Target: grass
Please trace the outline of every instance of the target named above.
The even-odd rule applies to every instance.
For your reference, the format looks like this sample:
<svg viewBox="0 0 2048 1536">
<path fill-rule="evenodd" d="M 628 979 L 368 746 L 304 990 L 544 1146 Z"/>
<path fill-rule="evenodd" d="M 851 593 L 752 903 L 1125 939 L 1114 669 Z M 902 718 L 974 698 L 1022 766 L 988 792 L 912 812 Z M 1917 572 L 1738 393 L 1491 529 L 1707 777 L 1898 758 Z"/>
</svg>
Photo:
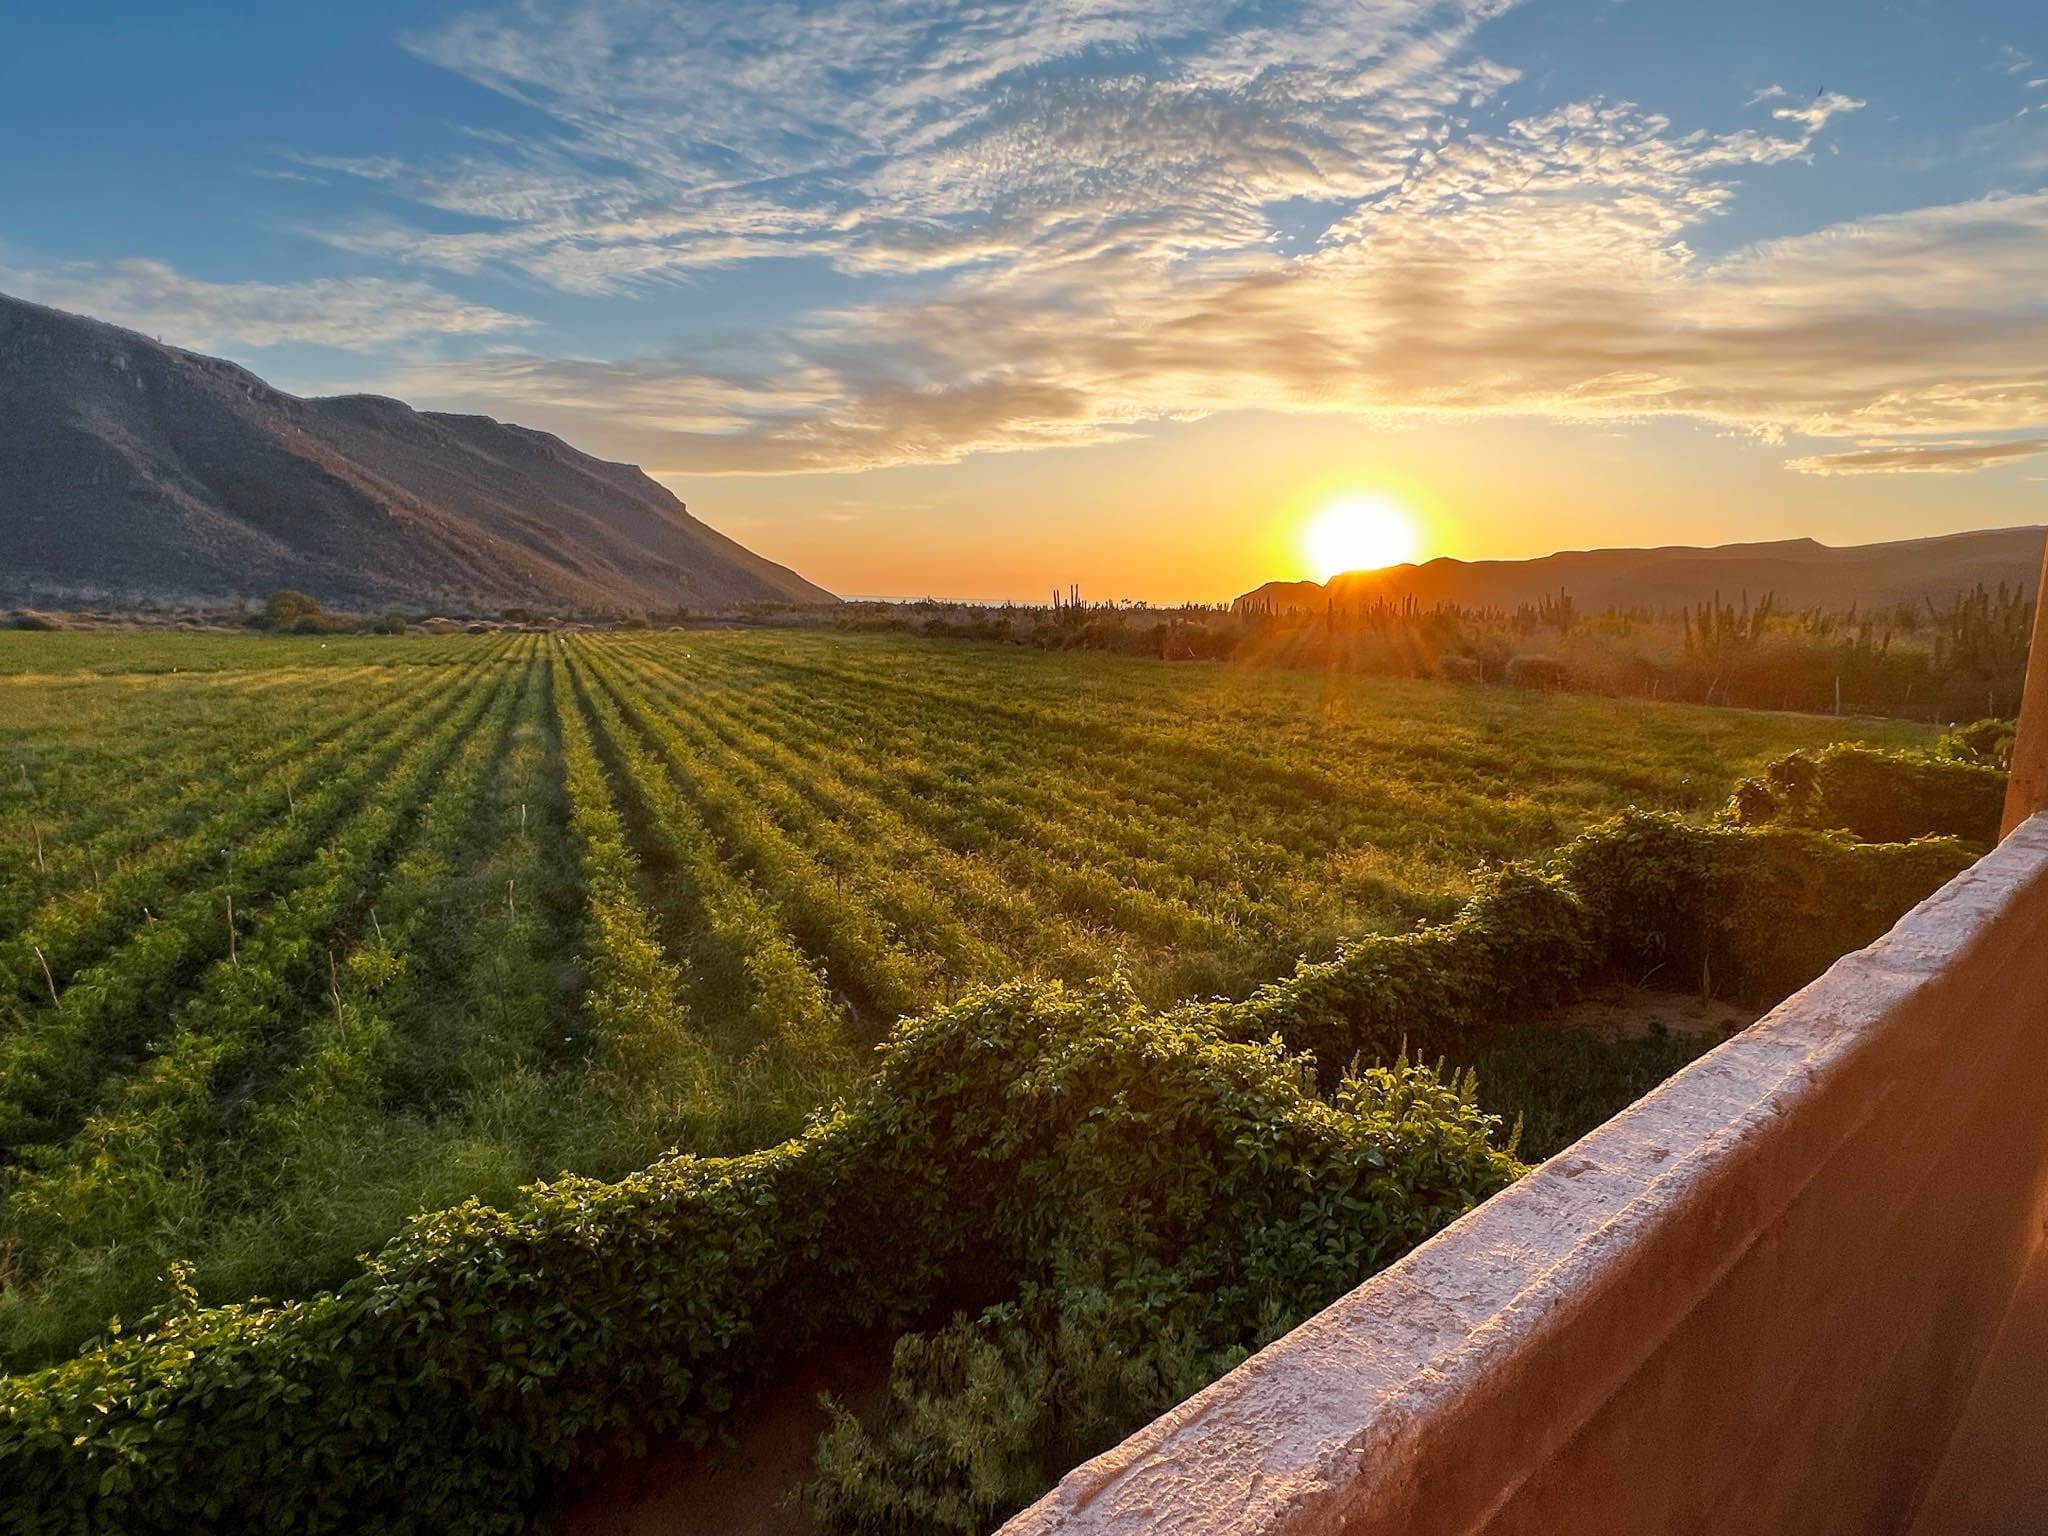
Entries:
<svg viewBox="0 0 2048 1536">
<path fill-rule="evenodd" d="M 1626 803 L 1704 813 L 1765 759 L 1846 737 L 1897 746 L 1926 741 L 1924 728 L 1453 686 L 793 630 L 564 636 L 292 637 L 106 633 L 0 633 L 0 1362 L 43 1361 L 162 1299 L 171 1261 L 192 1260 L 203 1299 L 298 1295 L 334 1283 L 413 1210 L 512 1191 L 564 1169 L 614 1176 L 673 1146 L 727 1152 L 776 1141 L 855 1079 L 863 1052 L 895 1018 L 1018 974 L 1080 980 L 1118 970 L 1151 1003 L 1244 992 L 1348 935 L 1445 916 L 1482 863 L 1539 854 Z M 1524 1155 L 1552 1152 L 1704 1048 L 1680 1039 L 1617 1042 L 1518 1027 L 1474 1053 L 1486 1105 L 1524 1122 Z"/>
</svg>

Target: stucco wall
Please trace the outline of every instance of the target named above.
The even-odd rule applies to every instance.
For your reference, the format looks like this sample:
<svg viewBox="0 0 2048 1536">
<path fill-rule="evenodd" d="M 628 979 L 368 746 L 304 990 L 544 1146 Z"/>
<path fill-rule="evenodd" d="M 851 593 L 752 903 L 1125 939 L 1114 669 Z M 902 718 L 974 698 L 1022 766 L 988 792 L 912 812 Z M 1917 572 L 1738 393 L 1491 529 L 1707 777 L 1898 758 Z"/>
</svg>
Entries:
<svg viewBox="0 0 2048 1536">
<path fill-rule="evenodd" d="M 1004 1529 L 1011 1536 L 1099 1533 L 1626 1533 L 1903 1531 L 1928 1485 L 2048 1214 L 2048 816 L 2042 815 L 1863 950 L 1655 1093 L 1117 1449 L 1083 1467 Z"/>
</svg>

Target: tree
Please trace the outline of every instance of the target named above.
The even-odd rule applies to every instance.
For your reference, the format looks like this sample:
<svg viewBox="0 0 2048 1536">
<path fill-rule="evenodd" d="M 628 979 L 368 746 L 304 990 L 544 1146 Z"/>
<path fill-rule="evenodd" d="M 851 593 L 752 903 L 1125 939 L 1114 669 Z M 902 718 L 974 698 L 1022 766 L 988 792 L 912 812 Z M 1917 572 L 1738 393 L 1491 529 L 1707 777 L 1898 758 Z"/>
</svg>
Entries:
<svg viewBox="0 0 2048 1536">
<path fill-rule="evenodd" d="M 265 627 L 281 630 L 289 629 L 306 620 L 319 618 L 323 612 L 321 604 L 308 594 L 292 589 L 285 589 L 273 594 L 266 602 L 262 621 Z"/>
</svg>

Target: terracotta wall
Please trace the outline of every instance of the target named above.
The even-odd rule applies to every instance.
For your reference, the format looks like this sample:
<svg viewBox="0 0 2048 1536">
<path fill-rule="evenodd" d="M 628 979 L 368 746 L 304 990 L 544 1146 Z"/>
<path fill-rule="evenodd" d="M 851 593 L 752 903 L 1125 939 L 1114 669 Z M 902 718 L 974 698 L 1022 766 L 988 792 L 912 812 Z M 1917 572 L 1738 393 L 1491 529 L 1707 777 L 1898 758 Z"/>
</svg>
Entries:
<svg viewBox="0 0 2048 1536">
<path fill-rule="evenodd" d="M 1903 1531 L 1928 1485 L 2048 1211 L 2048 814 L 2039 816 L 1898 925 L 1738 1037 L 1173 1413 L 1082 1469 L 1004 1529 L 1013 1536 L 1122 1532 L 1425 1535 L 1436 1533 L 1802 1533 Z"/>
</svg>

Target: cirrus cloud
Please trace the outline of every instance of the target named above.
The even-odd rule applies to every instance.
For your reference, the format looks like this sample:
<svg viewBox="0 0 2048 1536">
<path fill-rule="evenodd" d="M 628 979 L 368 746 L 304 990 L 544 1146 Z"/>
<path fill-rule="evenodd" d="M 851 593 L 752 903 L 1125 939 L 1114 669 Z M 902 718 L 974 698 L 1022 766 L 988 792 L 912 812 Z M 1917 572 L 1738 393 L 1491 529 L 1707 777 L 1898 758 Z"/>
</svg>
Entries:
<svg viewBox="0 0 2048 1536">
<path fill-rule="evenodd" d="M 2048 452 L 2048 437 L 1978 443 L 1913 444 L 1879 445 L 1851 451 L 1804 457 L 1789 461 L 1789 467 L 1802 472 L 1826 475 L 1914 472 L 1929 473 L 1968 473 L 1992 465 L 2016 461 Z"/>
<path fill-rule="evenodd" d="M 422 282 L 365 277 L 282 283 L 252 282 L 218 283 L 192 278 L 163 263 L 143 258 L 107 263 L 74 262 L 48 268 L 0 268 L 0 289 L 39 303 L 82 312 L 199 350 L 272 346 L 294 342 L 361 351 L 420 336 L 478 335 L 517 329 L 526 324 L 519 317 L 452 297 Z"/>
<path fill-rule="evenodd" d="M 1150 421 L 1249 407 L 1377 413 L 1518 412 L 1581 420 L 1684 414 L 1771 438 L 2014 433 L 2048 422 L 2048 194 L 1980 200 L 1846 225 L 1703 259 L 1686 239 L 1731 196 L 1730 176 L 1798 153 L 1801 140 L 1754 134 L 1698 135 L 1626 106 L 1578 105 L 1444 145 L 1299 257 L 1275 253 L 1196 275 L 1137 250 L 1099 251 L 1083 261 L 969 271 L 918 297 L 821 313 L 765 342 L 763 363 L 746 376 L 708 372 L 682 355 L 617 364 L 502 356 L 415 370 L 404 385 L 430 397 L 492 400 L 507 408 L 538 399 L 620 450 L 674 472 L 814 471 L 957 459 L 967 453 L 1102 440 Z M 1915 467 L 1912 454 L 1871 467 Z"/>
<path fill-rule="evenodd" d="M 479 134 L 470 153 L 438 163 L 332 157 L 308 162 L 413 201 L 433 218 L 354 221 L 325 238 L 378 260 L 461 273 L 499 270 L 576 295 L 617 295 L 743 262 L 802 255 L 872 280 L 870 301 L 798 313 L 750 337 L 745 370 L 710 365 L 704 337 L 623 362 L 507 351 L 400 370 L 390 387 L 433 401 L 530 416 L 670 473 L 854 470 L 1112 438 L 1153 422 L 1247 408 L 1380 414 L 1507 412 L 1592 421 L 1674 414 L 1724 424 L 1768 440 L 1830 437 L 1860 446 L 1798 461 L 1803 469 L 1875 453 L 1870 470 L 1996 464 L 1995 452 L 1930 460 L 1909 445 L 1933 435 L 1982 443 L 2048 425 L 2048 193 L 1974 198 L 1702 255 L 1748 178 L 1802 164 L 1863 100 L 1844 92 L 1755 91 L 1738 126 L 1692 127 L 1625 100 L 1579 99 L 1509 118 L 1503 102 L 1517 74 L 1479 51 L 1479 33 L 1508 0 L 1277 0 L 1250 13 L 1230 0 L 1022 0 L 965 8 L 930 0 L 780 0 L 720 9 L 635 0 L 527 0 L 465 14 L 409 40 L 416 53 L 543 114 L 551 131 L 521 140 Z"/>
</svg>

